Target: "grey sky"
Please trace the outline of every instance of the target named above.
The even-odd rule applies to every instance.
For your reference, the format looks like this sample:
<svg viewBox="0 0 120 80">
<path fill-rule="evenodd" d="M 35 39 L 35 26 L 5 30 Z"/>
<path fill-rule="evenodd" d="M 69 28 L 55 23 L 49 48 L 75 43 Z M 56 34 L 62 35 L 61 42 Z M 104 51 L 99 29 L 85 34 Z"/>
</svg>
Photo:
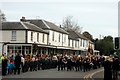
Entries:
<svg viewBox="0 0 120 80">
<path fill-rule="evenodd" d="M 57 24 L 62 24 L 62 20 L 67 16 L 73 16 L 73 20 L 77 21 L 78 24 L 83 28 L 82 32 L 87 31 L 91 34 L 92 34 L 94 38 L 98 37 L 99 39 L 99 35 L 101 35 L 105 36 L 109 35 L 114 36 L 112 37 L 118 36 L 118 0 L 31 0 L 27 1 L 21 0 L 14 0 L 11 2 L 6 1 L 8 0 L 5 0 L 1 1 L 2 8 L 1 9 L 6 15 L 8 21 L 19 21 L 19 19 L 23 16 L 24 16 L 28 19 L 34 19 L 38 18 L 47 20 L 53 22 Z"/>
</svg>

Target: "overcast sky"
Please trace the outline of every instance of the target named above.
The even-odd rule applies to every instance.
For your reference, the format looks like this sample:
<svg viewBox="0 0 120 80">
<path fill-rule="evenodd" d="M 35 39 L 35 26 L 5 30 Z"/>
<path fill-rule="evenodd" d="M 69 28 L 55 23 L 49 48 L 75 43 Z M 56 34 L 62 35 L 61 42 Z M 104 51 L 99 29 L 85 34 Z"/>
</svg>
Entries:
<svg viewBox="0 0 120 80">
<path fill-rule="evenodd" d="M 58 24 L 62 24 L 63 18 L 64 20 L 66 16 L 73 16 L 73 20 L 77 22 L 82 28 L 83 26 L 82 32 L 87 31 L 94 36 L 92 37 L 95 38 L 99 38 L 99 35 L 106 36 L 110 35 L 114 37 L 118 36 L 118 1 L 120 0 L 31 0 L 27 1 L 23 0 L 13 0 L 10 2 L 7 1 L 9 0 L 1 0 L 0 5 L 2 12 L 4 12 L 6 16 L 8 21 L 19 21 L 22 16 L 25 16 L 27 20 L 28 19 L 44 19 L 52 22 Z"/>
</svg>

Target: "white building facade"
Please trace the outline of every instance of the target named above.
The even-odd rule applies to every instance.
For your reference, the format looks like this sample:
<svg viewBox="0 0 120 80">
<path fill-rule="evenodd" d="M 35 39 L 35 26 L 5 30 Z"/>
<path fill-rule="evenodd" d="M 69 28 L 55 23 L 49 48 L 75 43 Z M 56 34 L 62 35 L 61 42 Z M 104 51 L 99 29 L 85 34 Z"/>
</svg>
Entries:
<svg viewBox="0 0 120 80">
<path fill-rule="evenodd" d="M 0 41 L 0 42 L 4 44 L 2 46 L 3 52 L 1 53 L 10 54 L 14 54 L 18 52 L 22 54 L 27 54 L 36 53 L 32 51 L 36 48 L 33 47 L 37 44 L 39 45 L 43 45 L 42 47 L 47 45 L 48 41 L 47 42 L 48 35 L 49 34 L 38 27 L 32 24 L 25 22 L 4 22 L 2 24 L 4 25 L 2 25 L 3 27 L 1 31 L 2 31 L 3 38 L 2 36 L 2 41 Z M 44 38 L 44 42 L 43 40 Z"/>
<path fill-rule="evenodd" d="M 3 22 L 2 24 L 3 28 L 0 30 L 2 33 L 2 40 L 0 40 L 1 44 L 1 46 L 0 48 L 2 52 L 1 55 L 2 53 L 9 54 L 16 54 L 18 52 L 22 54 L 56 54 L 80 54 L 82 52 L 86 52 L 90 45 L 94 50 L 94 44 L 90 43 L 90 41 L 86 38 L 82 36 L 83 35 L 77 33 L 73 31 L 66 31 L 53 23 L 43 20 L 22 20 L 19 22 Z"/>
</svg>

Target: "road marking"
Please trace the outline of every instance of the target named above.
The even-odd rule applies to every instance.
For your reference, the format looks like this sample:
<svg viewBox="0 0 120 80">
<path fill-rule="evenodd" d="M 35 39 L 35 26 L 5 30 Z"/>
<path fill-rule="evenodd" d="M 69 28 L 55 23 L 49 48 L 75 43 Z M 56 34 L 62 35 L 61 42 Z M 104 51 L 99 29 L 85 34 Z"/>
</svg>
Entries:
<svg viewBox="0 0 120 80">
<path fill-rule="evenodd" d="M 91 73 L 93 74 L 89 74 L 85 76 L 84 75 L 84 80 L 95 80 L 91 77 L 94 75 L 97 73 L 98 73 L 104 70 L 103 68 L 102 70 L 98 70 L 98 71 Z"/>
<path fill-rule="evenodd" d="M 100 72 L 104 70 L 104 69 L 97 71 L 91 74 L 90 77 L 91 79 L 94 74 L 95 76 L 95 74 Z M 94 80 L 94 79 L 93 78 L 93 80 Z"/>
</svg>

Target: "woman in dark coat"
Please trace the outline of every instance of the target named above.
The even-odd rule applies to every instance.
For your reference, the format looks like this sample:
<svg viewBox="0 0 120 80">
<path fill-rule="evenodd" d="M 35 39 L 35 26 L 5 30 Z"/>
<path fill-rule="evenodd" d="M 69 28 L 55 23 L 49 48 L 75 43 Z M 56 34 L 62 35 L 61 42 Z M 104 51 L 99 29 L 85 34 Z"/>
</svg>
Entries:
<svg viewBox="0 0 120 80">
<path fill-rule="evenodd" d="M 107 57 L 103 64 L 104 68 L 104 80 L 112 80 L 112 61 L 109 60 L 109 57 Z"/>
</svg>

